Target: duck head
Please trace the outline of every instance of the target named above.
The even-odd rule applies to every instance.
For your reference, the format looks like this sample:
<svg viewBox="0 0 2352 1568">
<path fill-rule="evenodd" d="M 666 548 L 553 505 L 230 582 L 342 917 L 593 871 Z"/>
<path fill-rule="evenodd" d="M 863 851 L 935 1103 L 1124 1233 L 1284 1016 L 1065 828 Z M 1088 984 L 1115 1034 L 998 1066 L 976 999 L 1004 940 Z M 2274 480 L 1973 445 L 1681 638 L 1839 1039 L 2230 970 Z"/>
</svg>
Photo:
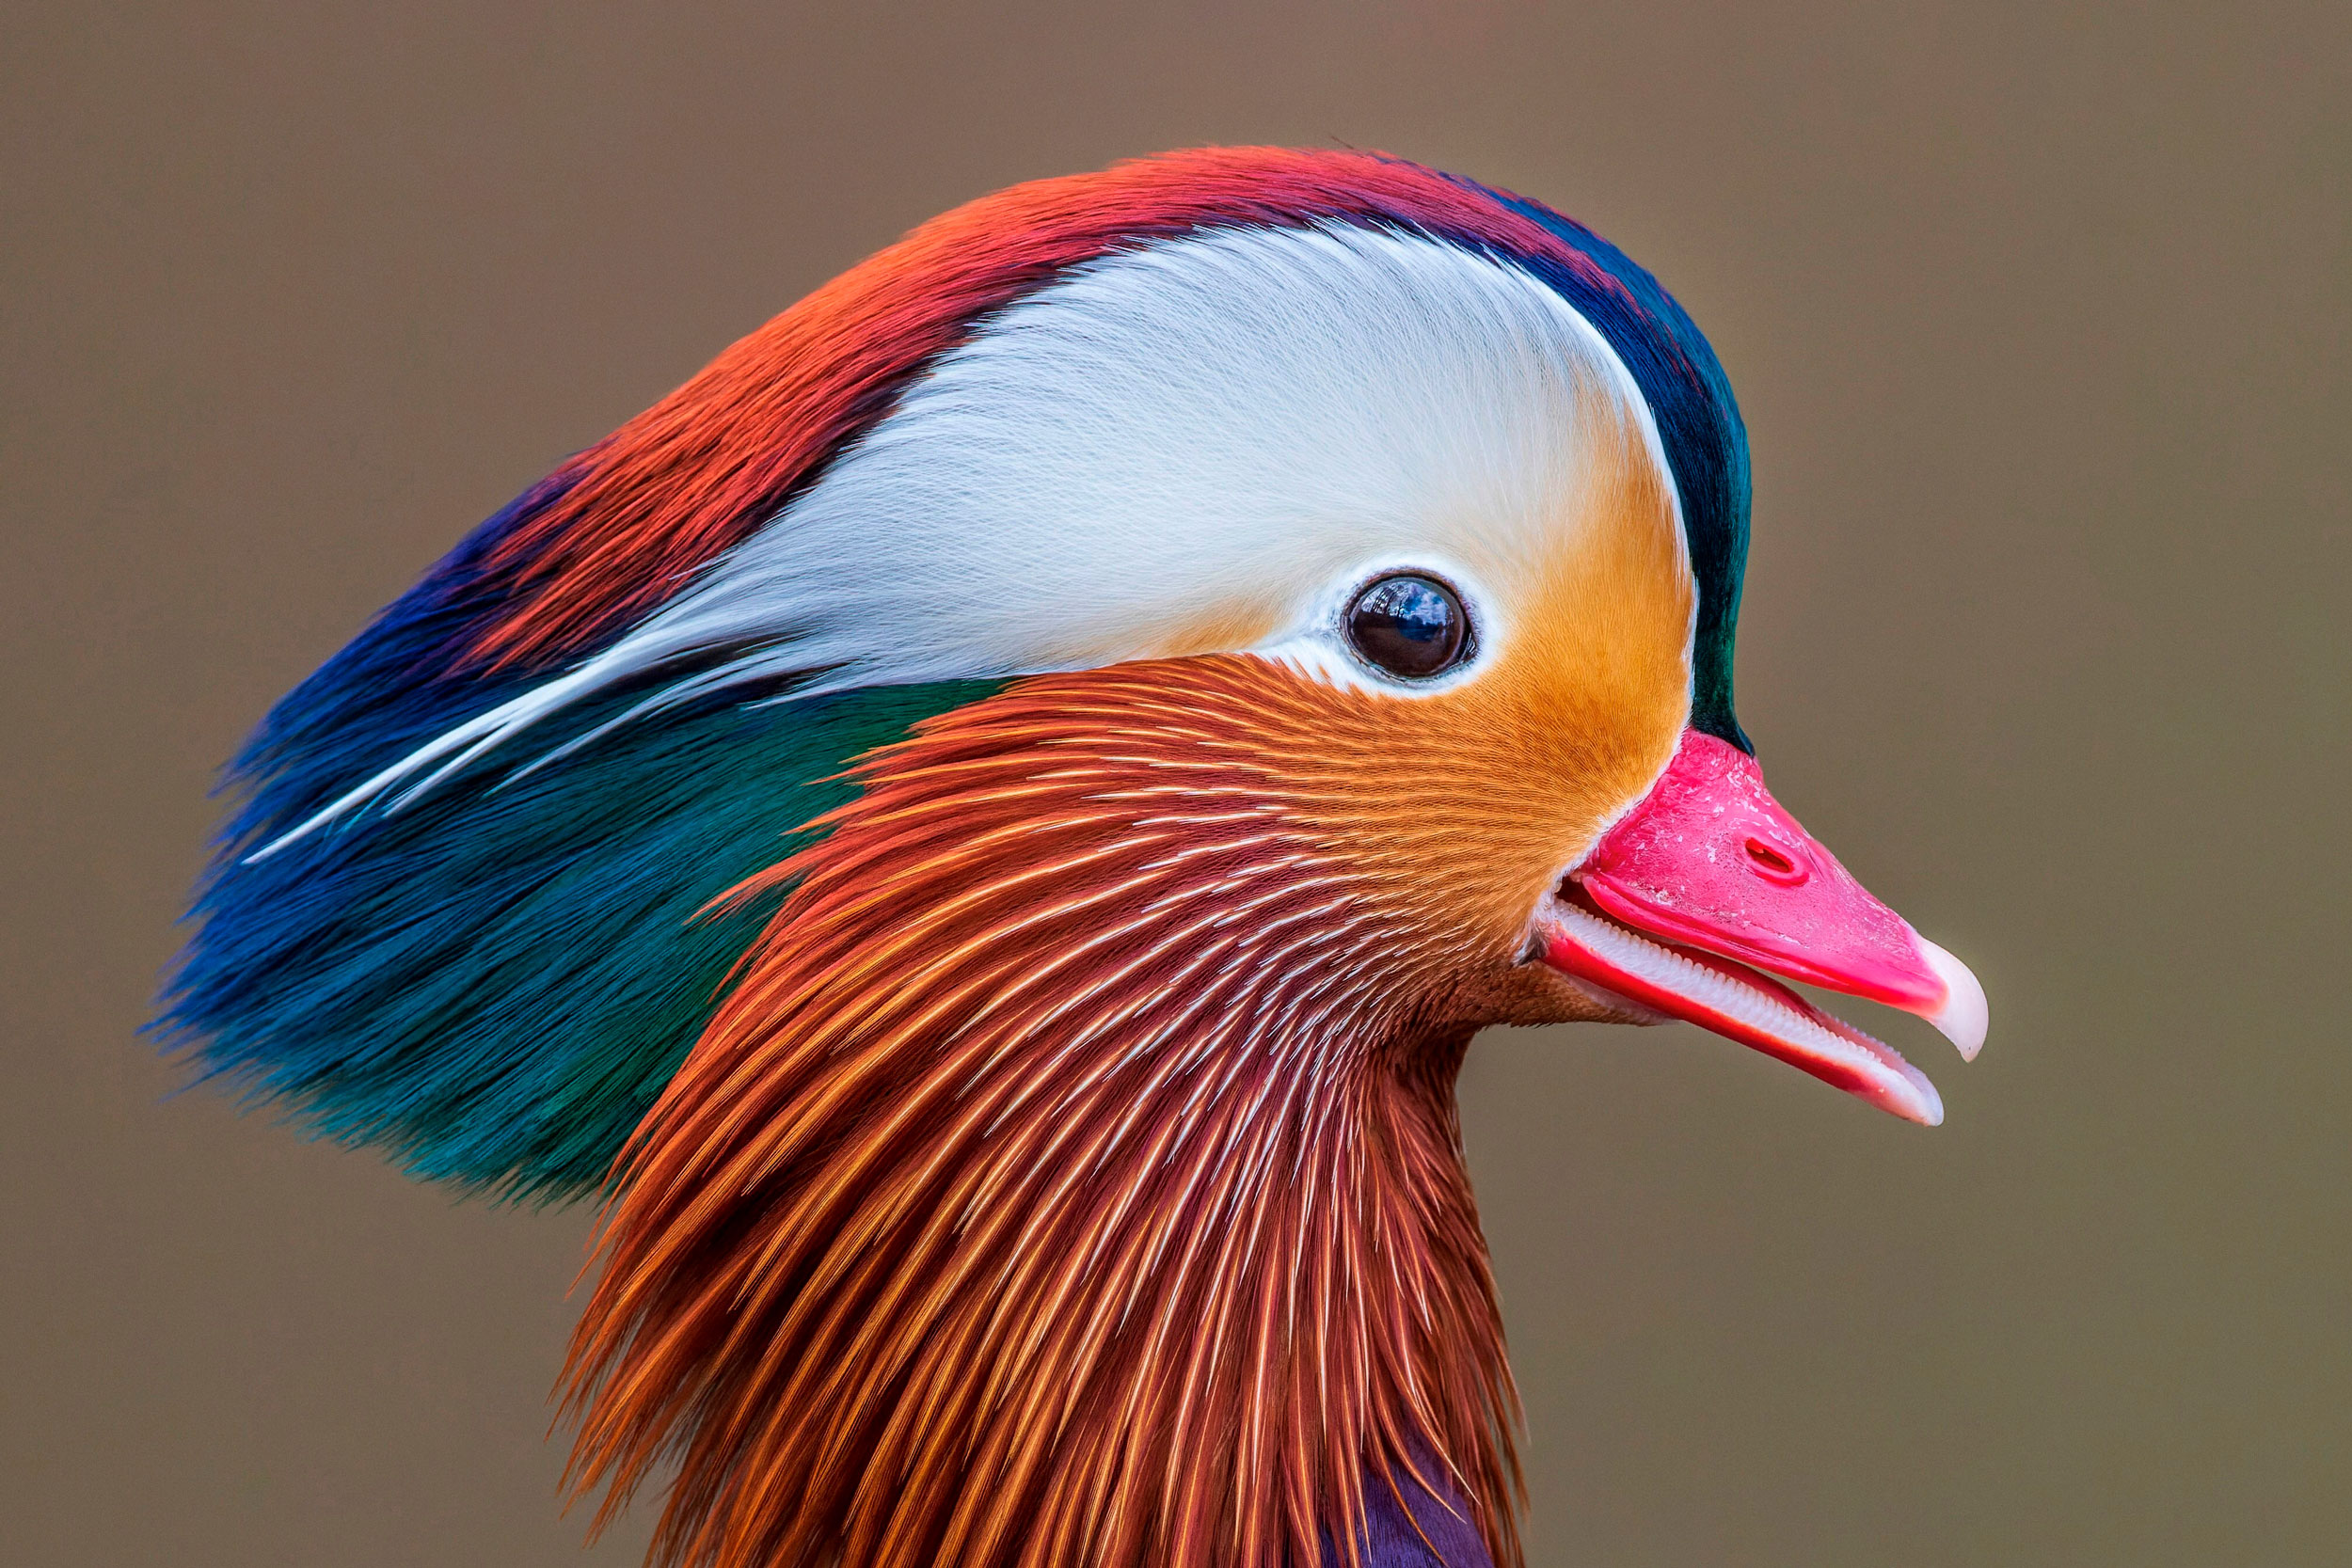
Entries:
<svg viewBox="0 0 2352 1568">
<path fill-rule="evenodd" d="M 670 1456 L 680 1464 L 658 1551 L 689 1562 L 1265 1562 L 1356 1552 L 1392 1504 L 1423 1540 L 1454 1519 L 1500 1561 L 1515 1558 L 1510 1381 L 1453 1112 L 1452 1078 L 1473 1032 L 1491 1023 L 1690 1021 L 1920 1123 L 1941 1119 L 1935 1090 L 1899 1054 L 1788 989 L 1819 985 L 1924 1016 L 1973 1056 L 1986 1005 L 1968 970 L 1877 901 L 1769 795 L 1732 707 L 1731 657 L 1749 518 L 1746 442 L 1724 372 L 1682 310 L 1612 245 L 1536 203 L 1377 155 L 1228 149 L 1018 188 L 947 215 L 816 294 L 501 515 L 274 718 L 245 766 L 258 791 L 215 885 L 180 1016 L 231 1069 L 449 1175 L 529 1187 L 588 1168 L 615 1197 L 572 1374 L 582 1481 L 624 1497 Z M 385 1022 L 383 951 L 315 1019 L 289 1007 L 354 929 L 300 927 L 360 885 L 403 942 L 455 921 L 431 1009 Z M 292 977 L 265 1008 L 242 985 L 275 965 Z M 374 1055 L 323 1044 L 334 1022 L 381 1045 Z M 447 881 L 436 912 L 385 918 Z"/>
</svg>

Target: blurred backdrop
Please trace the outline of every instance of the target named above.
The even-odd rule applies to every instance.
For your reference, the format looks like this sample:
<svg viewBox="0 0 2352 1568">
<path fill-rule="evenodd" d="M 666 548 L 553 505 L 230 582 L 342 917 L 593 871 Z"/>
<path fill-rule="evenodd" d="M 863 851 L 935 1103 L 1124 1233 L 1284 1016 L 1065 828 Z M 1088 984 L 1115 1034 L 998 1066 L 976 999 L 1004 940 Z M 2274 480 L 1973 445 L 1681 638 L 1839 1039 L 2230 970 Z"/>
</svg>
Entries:
<svg viewBox="0 0 2352 1568">
<path fill-rule="evenodd" d="M 47 0 L 0 23 L 0 509 L 5 895 L 0 897 L 0 1560 L 12 1564 L 629 1564 L 649 1509 L 580 1558 L 584 1518 L 559 1518 L 548 1407 L 591 1216 L 471 1206 L 195 1095 L 135 1037 L 215 816 L 210 776 L 268 705 L 477 520 L 822 279 L 937 211 L 999 185 L 1178 144 L 1254 141 L 1377 147 L 1517 189 L 1577 214 L 1657 273 L 1711 334 L 1754 436 L 1757 511 L 1740 658 L 1742 710 L 1777 793 L 1879 893 L 1977 967 L 1994 998 L 1992 1042 L 1966 1069 L 1923 1027 L 1891 1026 L 1944 1088 L 1948 1124 L 1925 1132 L 1685 1028 L 1490 1033 L 1463 1076 L 1466 1131 L 1526 1400 L 1534 1564 L 2338 1563 L 2352 1560 L 2352 1148 L 2345 895 L 2352 8 L 2299 5 L 1208 3 L 1178 5 L 65 5 Z"/>
</svg>

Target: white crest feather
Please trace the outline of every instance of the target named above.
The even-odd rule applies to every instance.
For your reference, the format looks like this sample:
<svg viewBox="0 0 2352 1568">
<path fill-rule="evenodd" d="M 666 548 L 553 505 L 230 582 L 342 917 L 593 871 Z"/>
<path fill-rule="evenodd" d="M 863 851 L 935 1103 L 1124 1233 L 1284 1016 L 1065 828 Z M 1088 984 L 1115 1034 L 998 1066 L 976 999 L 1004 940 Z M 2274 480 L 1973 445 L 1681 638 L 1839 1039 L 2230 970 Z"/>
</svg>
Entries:
<svg viewBox="0 0 2352 1568">
<path fill-rule="evenodd" d="M 604 653 L 426 744 L 261 850 L 256 859 L 379 797 L 396 805 L 566 705 L 697 652 L 739 651 L 649 697 L 632 715 L 728 686 L 805 675 L 793 698 L 866 686 L 1083 669 L 1166 650 L 1171 624 L 1264 623 L 1279 629 L 1254 647 L 1334 681 L 1361 679 L 1331 634 L 1336 603 L 1373 563 L 1443 564 L 1461 581 L 1489 651 L 1508 638 L 1515 587 L 1558 538 L 1590 467 L 1579 429 L 1597 395 L 1633 417 L 1664 472 L 1653 420 L 1629 373 L 1591 325 L 1553 291 L 1515 266 L 1423 235 L 1337 226 L 1211 230 L 1104 257 L 998 312 L 912 385 L 894 410 L 777 516 Z"/>
</svg>

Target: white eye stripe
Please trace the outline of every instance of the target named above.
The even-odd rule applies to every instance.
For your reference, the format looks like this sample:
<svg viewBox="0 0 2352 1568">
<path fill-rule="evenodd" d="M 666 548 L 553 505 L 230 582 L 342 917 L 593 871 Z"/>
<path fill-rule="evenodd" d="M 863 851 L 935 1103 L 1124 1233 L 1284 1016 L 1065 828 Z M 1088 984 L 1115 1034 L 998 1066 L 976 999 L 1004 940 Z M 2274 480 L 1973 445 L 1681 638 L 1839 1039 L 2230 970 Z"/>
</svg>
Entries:
<svg viewBox="0 0 2352 1568">
<path fill-rule="evenodd" d="M 897 407 L 784 511 L 604 654 L 425 746 L 327 809 L 316 821 L 415 786 L 453 759 L 494 755 L 548 713 L 705 649 L 755 649 L 691 676 L 694 693 L 805 674 L 800 697 L 869 685 L 1089 668 L 1165 649 L 1174 621 L 1274 626 L 1249 648 L 1342 684 L 1408 689 L 1368 673 L 1335 633 L 1344 592 L 1378 568 L 1429 569 L 1459 590 L 1480 641 L 1470 661 L 1409 689 L 1425 695 L 1476 676 L 1511 636 L 1509 590 L 1552 549 L 1596 472 L 1593 435 L 1613 442 L 1629 419 L 1666 474 L 1654 421 L 1629 373 L 1586 320 L 1541 282 L 1513 266 L 1422 235 L 1337 226 L 1207 230 L 1107 256 L 1000 310 L 904 392 Z M 1613 409 L 1609 432 L 1587 431 L 1595 408 Z"/>
<path fill-rule="evenodd" d="M 891 679 L 1085 667 L 1148 652 L 1175 616 L 1211 604 L 1273 609 L 1289 636 L 1306 633 L 1337 581 L 1369 566 L 1427 564 L 1456 579 L 1491 575 L 1549 549 L 1591 471 L 1580 427 L 1599 396 L 1635 417 L 1663 468 L 1647 409 L 1626 371 L 1589 325 L 1552 291 L 1515 268 L 1430 239 L 1355 229 L 1216 230 L 1106 258 L 1005 310 L 908 392 L 899 408 L 787 513 L 714 574 L 713 592 L 799 609 L 797 645 L 817 661 Z M 1489 593 L 1489 629 L 1503 629 Z"/>
</svg>

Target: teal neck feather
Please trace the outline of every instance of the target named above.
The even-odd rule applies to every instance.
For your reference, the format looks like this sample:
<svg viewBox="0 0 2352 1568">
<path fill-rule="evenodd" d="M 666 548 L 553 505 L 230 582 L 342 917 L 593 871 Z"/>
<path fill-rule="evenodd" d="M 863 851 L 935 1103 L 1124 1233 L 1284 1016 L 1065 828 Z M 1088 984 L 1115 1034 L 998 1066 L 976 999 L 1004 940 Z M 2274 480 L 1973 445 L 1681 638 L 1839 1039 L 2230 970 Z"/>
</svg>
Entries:
<svg viewBox="0 0 2352 1568">
<path fill-rule="evenodd" d="M 623 1143 L 698 1037 L 735 965 L 782 897 L 781 890 L 719 913 L 707 905 L 794 850 L 802 825 L 846 800 L 854 786 L 836 778 L 848 762 L 930 715 L 990 695 L 1000 683 L 958 682 L 876 689 L 803 702 L 716 706 L 622 726 L 552 766 L 519 775 L 485 762 L 472 778 L 390 815 L 376 813 L 258 863 L 225 855 L 198 909 L 204 920 L 174 980 L 163 1026 L 208 1078 L 224 1078 L 324 1137 L 386 1148 L 415 1174 L 524 1200 L 559 1200 L 597 1191 Z"/>
</svg>

